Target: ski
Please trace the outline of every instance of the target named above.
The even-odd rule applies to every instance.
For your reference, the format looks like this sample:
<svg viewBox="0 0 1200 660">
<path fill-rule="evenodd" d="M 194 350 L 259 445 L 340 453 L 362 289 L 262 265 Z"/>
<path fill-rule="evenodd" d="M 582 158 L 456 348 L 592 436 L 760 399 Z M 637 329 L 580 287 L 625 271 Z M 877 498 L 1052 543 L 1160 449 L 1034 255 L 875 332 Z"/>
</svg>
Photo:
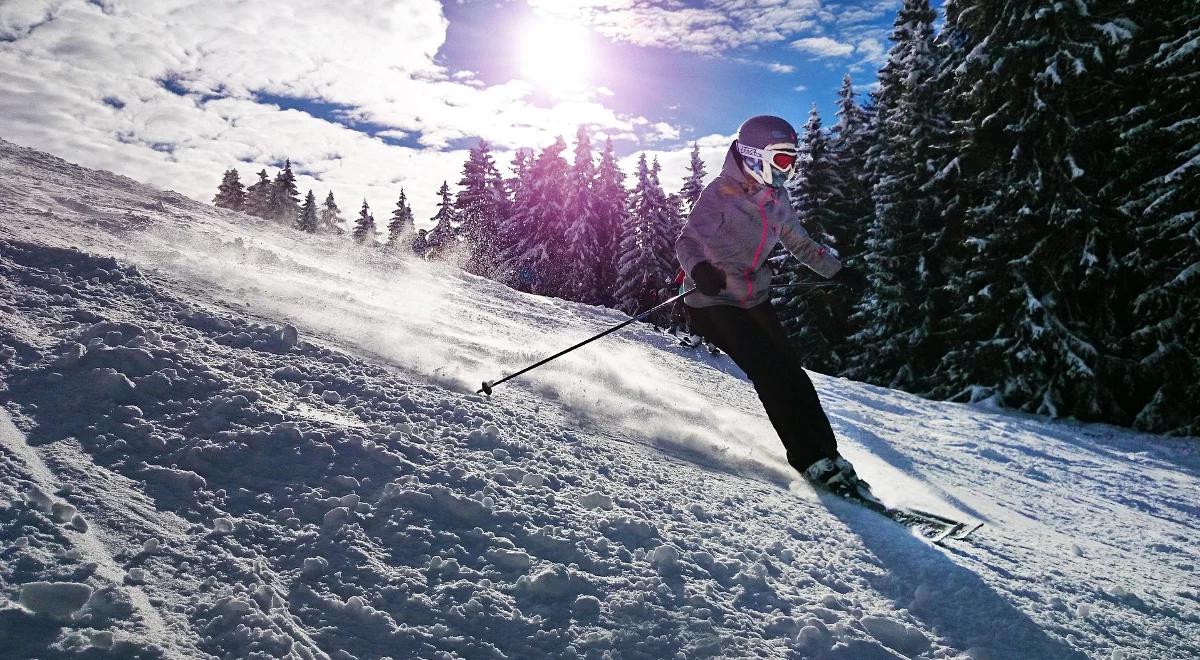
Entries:
<svg viewBox="0 0 1200 660">
<path fill-rule="evenodd" d="M 947 540 L 964 540 L 982 527 L 983 523 L 968 523 L 934 513 L 911 507 L 893 507 L 887 505 L 876 497 L 865 483 L 860 483 L 855 493 L 836 493 L 844 499 L 858 504 L 911 529 L 915 530 L 936 545 L 942 546 Z"/>
</svg>

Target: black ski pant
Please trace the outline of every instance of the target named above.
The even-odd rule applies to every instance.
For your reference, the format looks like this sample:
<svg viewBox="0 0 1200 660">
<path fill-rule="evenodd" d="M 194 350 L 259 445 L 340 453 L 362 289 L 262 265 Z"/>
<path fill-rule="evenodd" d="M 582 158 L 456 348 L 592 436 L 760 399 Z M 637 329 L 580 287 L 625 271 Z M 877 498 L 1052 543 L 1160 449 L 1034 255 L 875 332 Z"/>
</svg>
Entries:
<svg viewBox="0 0 1200 660">
<path fill-rule="evenodd" d="M 811 381 L 796 357 L 785 332 L 769 301 L 748 309 L 725 305 L 687 308 L 693 329 L 730 356 L 752 381 L 768 416 L 786 450 L 789 463 L 800 472 L 822 457 L 834 458 L 837 454 L 836 439 Z"/>
</svg>

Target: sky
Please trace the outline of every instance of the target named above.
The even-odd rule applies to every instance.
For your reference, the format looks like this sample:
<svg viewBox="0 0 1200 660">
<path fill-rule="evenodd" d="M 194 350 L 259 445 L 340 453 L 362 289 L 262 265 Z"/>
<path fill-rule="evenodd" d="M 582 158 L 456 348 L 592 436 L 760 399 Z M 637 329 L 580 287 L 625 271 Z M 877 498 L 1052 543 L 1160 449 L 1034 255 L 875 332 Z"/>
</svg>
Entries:
<svg viewBox="0 0 1200 660">
<path fill-rule="evenodd" d="M 691 145 L 697 143 L 712 177 L 741 121 L 755 114 L 777 114 L 802 127 L 814 103 L 827 125 L 833 123 L 835 92 L 848 72 L 861 92 L 868 90 L 887 51 L 887 37 L 900 0 L 457 0 L 294 0 L 284 3 L 223 0 L 0 0 L 0 137 L 88 166 L 104 168 L 209 202 L 226 168 L 236 168 L 247 185 L 263 167 L 272 175 L 290 157 L 302 194 L 311 188 L 320 199 L 332 189 L 346 217 L 354 216 L 364 198 L 383 223 L 403 187 L 421 225 L 429 226 L 442 180 L 457 184 L 468 148 L 485 138 L 506 175 L 515 148 L 545 148 L 560 134 L 572 145 L 577 127 L 584 125 L 596 145 L 611 137 L 627 174 L 641 152 L 661 160 L 663 184 L 670 192 L 681 185 Z"/>
</svg>

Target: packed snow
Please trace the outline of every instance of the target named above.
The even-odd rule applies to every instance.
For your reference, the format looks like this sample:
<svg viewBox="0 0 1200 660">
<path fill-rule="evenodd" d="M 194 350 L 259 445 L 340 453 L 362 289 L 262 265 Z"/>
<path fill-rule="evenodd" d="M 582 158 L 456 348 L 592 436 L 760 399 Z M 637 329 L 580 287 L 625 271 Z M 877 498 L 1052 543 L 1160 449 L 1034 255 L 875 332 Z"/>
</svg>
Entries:
<svg viewBox="0 0 1200 660">
<path fill-rule="evenodd" d="M 641 323 L 479 396 L 476 388 L 626 318 L 617 312 L 521 294 L 448 266 L 422 263 L 332 237 L 309 236 L 0 141 L 0 591 L 0 657 L 334 658 L 735 657 L 898 658 L 1180 658 L 1200 656 L 1198 442 L 934 401 L 813 373 L 845 452 L 884 499 L 986 524 L 970 539 L 941 546 L 853 504 L 815 493 L 795 480 L 749 383 L 727 358 L 679 347 L 672 338 Z"/>
</svg>

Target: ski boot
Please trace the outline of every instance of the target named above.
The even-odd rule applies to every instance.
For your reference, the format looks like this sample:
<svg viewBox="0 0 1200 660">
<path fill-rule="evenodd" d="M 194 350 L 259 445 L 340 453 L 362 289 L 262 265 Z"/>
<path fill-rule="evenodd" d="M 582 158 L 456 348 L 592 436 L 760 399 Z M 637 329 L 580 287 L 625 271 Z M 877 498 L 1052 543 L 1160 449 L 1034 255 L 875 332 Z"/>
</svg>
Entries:
<svg viewBox="0 0 1200 660">
<path fill-rule="evenodd" d="M 836 464 L 834 460 L 826 457 L 818 460 L 812 464 L 803 471 L 804 476 L 815 485 L 841 496 L 848 497 L 854 494 L 856 477 L 852 472 L 848 475 Z"/>
<path fill-rule="evenodd" d="M 805 477 L 815 484 L 843 497 L 858 499 L 877 504 L 878 500 L 872 493 L 868 484 L 858 477 L 852 464 L 843 457 L 839 455 L 832 459 L 824 458 L 817 461 L 804 470 Z"/>
</svg>

